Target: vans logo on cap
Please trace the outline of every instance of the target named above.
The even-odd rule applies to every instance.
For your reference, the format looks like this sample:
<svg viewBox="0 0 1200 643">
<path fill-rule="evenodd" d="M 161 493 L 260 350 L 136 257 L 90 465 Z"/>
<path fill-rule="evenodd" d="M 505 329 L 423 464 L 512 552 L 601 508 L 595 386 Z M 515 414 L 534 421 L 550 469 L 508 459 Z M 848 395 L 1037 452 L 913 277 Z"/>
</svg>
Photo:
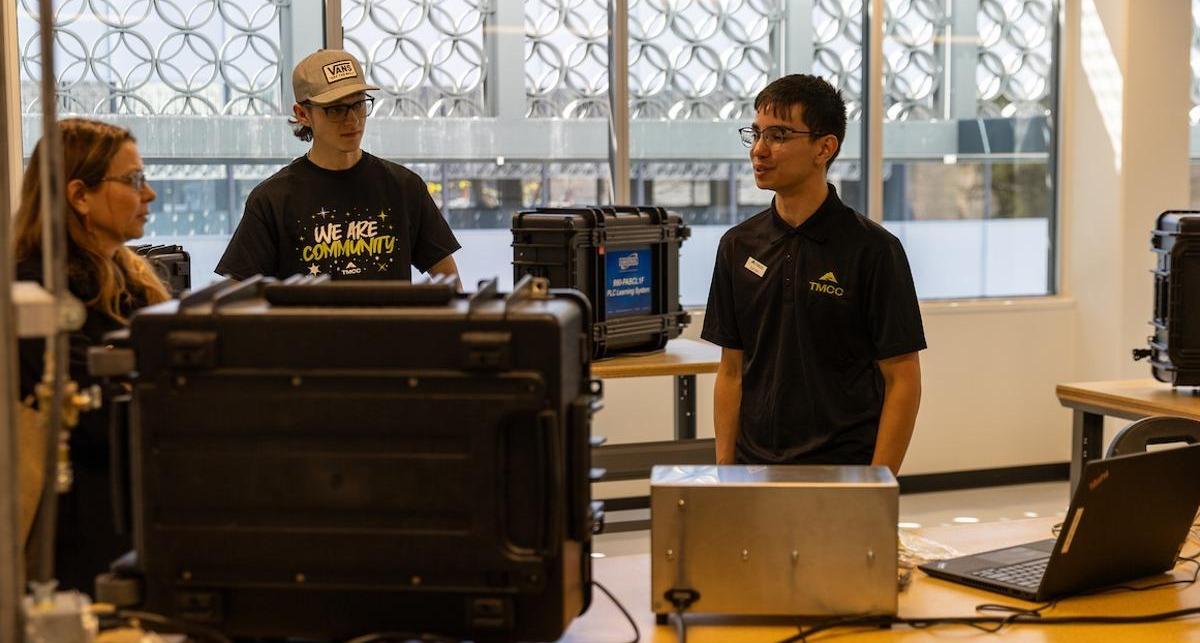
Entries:
<svg viewBox="0 0 1200 643">
<path fill-rule="evenodd" d="M 327 82 L 332 83 L 349 78 L 353 78 L 358 76 L 352 60 L 341 60 L 326 65 L 322 68 Z"/>
</svg>

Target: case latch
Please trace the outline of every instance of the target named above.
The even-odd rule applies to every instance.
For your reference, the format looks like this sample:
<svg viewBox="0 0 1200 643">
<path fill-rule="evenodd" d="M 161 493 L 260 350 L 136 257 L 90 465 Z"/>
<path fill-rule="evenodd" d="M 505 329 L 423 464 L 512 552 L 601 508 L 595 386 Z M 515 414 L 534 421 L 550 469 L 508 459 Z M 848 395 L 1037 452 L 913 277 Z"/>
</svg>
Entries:
<svg viewBox="0 0 1200 643">
<path fill-rule="evenodd" d="M 494 332 L 476 331 L 462 333 L 463 365 L 468 370 L 508 370 L 511 366 L 511 332 Z"/>
</svg>

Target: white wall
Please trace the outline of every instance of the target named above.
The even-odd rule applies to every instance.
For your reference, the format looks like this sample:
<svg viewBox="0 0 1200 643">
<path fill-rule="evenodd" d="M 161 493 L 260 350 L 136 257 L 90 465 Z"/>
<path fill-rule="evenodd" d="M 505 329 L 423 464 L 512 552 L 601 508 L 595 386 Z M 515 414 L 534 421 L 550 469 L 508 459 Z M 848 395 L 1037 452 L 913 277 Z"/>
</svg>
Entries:
<svg viewBox="0 0 1200 643">
<path fill-rule="evenodd" d="M 1056 297 L 1026 300 L 926 304 L 922 307 L 929 349 L 922 354 L 924 394 L 915 435 L 902 473 L 914 474 L 1068 461 L 1071 414 L 1057 403 L 1054 393 L 1056 383 L 1150 376 L 1147 365 L 1130 361 L 1130 349 L 1144 345 L 1153 301 L 1149 235 L 1159 211 L 1188 206 L 1188 149 L 1190 3 L 1123 0 L 1068 0 L 1064 1 L 1062 143 L 1060 234 L 1061 294 Z M 667 439 L 672 435 L 671 379 L 606 381 L 606 409 L 597 419 L 596 431 L 614 442 Z M 699 434 L 711 435 L 711 376 L 700 377 Z M 601 493 L 629 492 L 634 484 L 612 484 Z M 688 334 L 698 334 L 700 314 Z"/>
<path fill-rule="evenodd" d="M 1070 414 L 1058 404 L 1053 392 L 1056 383 L 1076 380 L 1076 345 L 1071 334 L 1078 317 L 1075 303 L 1062 298 L 1036 300 L 924 304 L 922 309 L 929 349 L 922 353 L 924 395 L 913 442 L 902 472 L 912 474 L 988 468 L 1064 461 L 1069 458 Z M 670 439 L 673 433 L 673 389 L 671 377 L 606 380 L 605 385 L 605 408 L 597 418 L 595 433 L 608 437 L 611 443 Z M 698 377 L 698 436 L 712 437 L 712 375 Z M 697 314 L 686 335 L 697 335 L 703 314 Z M 621 490 L 634 486 L 610 485 Z"/>
</svg>

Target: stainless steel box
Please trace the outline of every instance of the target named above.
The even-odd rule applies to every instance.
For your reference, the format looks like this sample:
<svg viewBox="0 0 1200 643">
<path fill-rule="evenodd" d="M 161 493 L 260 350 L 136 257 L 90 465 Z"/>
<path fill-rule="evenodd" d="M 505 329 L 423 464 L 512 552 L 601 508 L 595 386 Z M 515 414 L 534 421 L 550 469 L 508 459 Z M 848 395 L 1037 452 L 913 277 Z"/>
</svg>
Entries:
<svg viewBox="0 0 1200 643">
<path fill-rule="evenodd" d="M 747 615 L 827 615 L 894 614 L 897 609 L 897 559 L 898 483 L 887 467 L 845 466 L 685 466 L 654 466 L 651 481 L 651 600 L 653 612 L 666 615 L 676 609 L 665 597 L 670 590 L 691 590 L 699 594 L 687 612 Z"/>
</svg>

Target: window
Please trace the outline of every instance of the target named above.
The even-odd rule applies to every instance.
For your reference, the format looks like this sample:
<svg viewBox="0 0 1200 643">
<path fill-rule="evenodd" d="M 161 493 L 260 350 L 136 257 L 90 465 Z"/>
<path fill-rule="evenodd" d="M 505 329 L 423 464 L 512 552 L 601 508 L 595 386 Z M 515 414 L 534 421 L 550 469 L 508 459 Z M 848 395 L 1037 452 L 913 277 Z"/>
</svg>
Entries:
<svg viewBox="0 0 1200 643">
<path fill-rule="evenodd" d="M 785 73 L 815 73 L 827 79 L 847 97 L 850 120 L 842 150 L 829 175 L 847 202 L 861 209 L 858 161 L 861 137 L 859 91 L 862 85 L 862 2 L 846 0 L 818 0 L 811 3 L 738 2 L 676 4 L 642 0 L 630 2 L 630 96 L 634 193 L 635 199 L 668 207 L 680 213 L 693 232 L 681 248 L 680 295 L 684 306 L 706 304 L 718 240 L 728 228 L 769 206 L 772 194 L 756 189 L 747 152 L 735 131 L 754 120 L 753 98 L 773 79 Z"/>
<path fill-rule="evenodd" d="M 465 248 L 457 257 L 466 284 L 495 275 L 511 286 L 510 216 L 521 208 L 608 203 L 611 197 L 608 157 L 608 0 L 342 0 L 343 45 L 362 59 L 370 79 L 381 88 L 363 148 L 420 173 Z M 1052 292 L 1053 276 L 1056 0 L 885 0 L 883 223 L 901 238 L 907 248 L 920 295 L 925 298 L 1030 295 Z M 291 69 L 324 40 L 322 0 L 191 0 L 128 3 L 58 0 L 56 18 L 61 112 L 101 117 L 134 130 L 158 194 L 146 242 L 181 244 L 193 254 L 194 286 L 204 285 L 240 217 L 249 189 L 307 148 L 290 134 Z M 753 120 L 753 98 L 771 79 L 791 72 L 823 75 L 842 91 L 851 113 L 847 137 L 829 176 L 847 203 L 866 212 L 863 154 L 864 22 L 861 0 L 756 0 L 721 2 L 629 1 L 629 89 L 632 201 L 665 205 L 681 214 L 694 232 L 681 251 L 681 298 L 686 305 L 705 304 L 717 241 L 727 228 L 767 207 L 772 194 L 757 190 L 736 129 Z M 38 138 L 36 2 L 7 0 L 18 4 L 26 154 Z"/>
<path fill-rule="evenodd" d="M 264 159 L 258 141 L 272 126 L 283 126 L 282 68 L 290 67 L 280 26 L 290 22 L 290 9 L 268 0 L 244 0 L 237 2 L 126 3 L 61 0 L 56 3 L 56 65 L 59 81 L 60 113 L 97 118 L 130 128 L 138 139 L 148 176 L 159 197 L 152 204 L 144 243 L 180 244 L 192 254 L 194 286 L 203 286 L 216 277 L 212 272 L 239 219 L 249 190 L 284 163 L 292 152 Z M 24 150 L 27 158 L 40 135 L 39 81 L 41 69 L 36 1 L 14 0 L 18 3 Z M 232 145 L 214 151 L 210 131 L 222 129 Z"/>
<path fill-rule="evenodd" d="M 972 4 L 948 0 L 930 0 L 922 2 L 890 2 L 884 45 L 884 225 L 904 242 L 920 298 L 946 298 L 1041 295 L 1053 292 L 1053 249 L 1055 216 L 1054 151 L 1055 60 L 1057 11 L 1053 0 L 991 0 Z"/>
</svg>

